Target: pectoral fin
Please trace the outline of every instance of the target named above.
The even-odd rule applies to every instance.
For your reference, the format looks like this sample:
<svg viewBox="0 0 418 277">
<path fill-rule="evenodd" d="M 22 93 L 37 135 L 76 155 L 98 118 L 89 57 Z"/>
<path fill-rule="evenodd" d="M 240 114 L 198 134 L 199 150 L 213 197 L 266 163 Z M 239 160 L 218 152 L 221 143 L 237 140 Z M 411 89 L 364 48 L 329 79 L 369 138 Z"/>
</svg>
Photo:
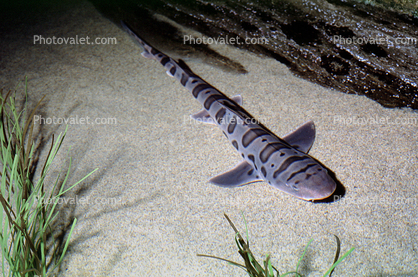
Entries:
<svg viewBox="0 0 418 277">
<path fill-rule="evenodd" d="M 308 153 L 314 142 L 315 138 L 315 126 L 313 121 L 309 121 L 307 122 L 306 122 L 302 125 L 292 132 L 283 137 L 283 139 L 293 147 L 305 153 Z"/>
<path fill-rule="evenodd" d="M 257 172 L 251 164 L 244 160 L 232 169 L 226 172 L 221 174 L 214 177 L 209 180 L 213 184 L 224 187 L 233 187 L 242 186 L 252 182 L 263 181 L 260 177 Z"/>
</svg>

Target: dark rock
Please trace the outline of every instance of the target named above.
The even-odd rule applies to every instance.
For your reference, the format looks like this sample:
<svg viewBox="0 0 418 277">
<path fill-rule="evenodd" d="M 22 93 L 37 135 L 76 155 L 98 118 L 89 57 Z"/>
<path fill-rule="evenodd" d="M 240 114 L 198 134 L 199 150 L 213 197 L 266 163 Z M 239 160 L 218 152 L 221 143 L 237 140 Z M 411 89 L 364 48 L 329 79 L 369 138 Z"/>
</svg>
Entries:
<svg viewBox="0 0 418 277">
<path fill-rule="evenodd" d="M 245 38 L 267 38 L 268 44 L 235 44 L 235 46 L 272 57 L 285 64 L 297 75 L 327 87 L 331 87 L 346 93 L 365 95 L 386 107 L 405 107 L 418 109 L 418 20 L 410 16 L 365 5 L 356 2 L 332 0 L 326 1 L 317 0 L 281 1 L 214 1 L 210 2 L 194 1 L 158 0 L 154 1 L 136 0 L 136 4 L 119 4 L 119 14 L 112 13 L 101 4 L 96 4 L 100 10 L 109 16 L 119 20 L 123 18 L 140 29 L 148 28 L 150 32 L 163 34 L 165 27 L 159 26 L 152 14 L 161 14 L 181 25 L 194 29 L 209 37 L 240 37 L 243 42 Z M 194 52 L 204 51 L 215 63 L 240 72 L 246 71 L 239 63 L 218 55 L 207 46 L 197 45 L 188 45 L 201 48 Z M 178 36 L 175 40 L 179 42 L 181 32 L 170 30 L 163 40 Z M 144 22 L 144 16 L 135 16 L 141 13 L 150 15 Z"/>
</svg>

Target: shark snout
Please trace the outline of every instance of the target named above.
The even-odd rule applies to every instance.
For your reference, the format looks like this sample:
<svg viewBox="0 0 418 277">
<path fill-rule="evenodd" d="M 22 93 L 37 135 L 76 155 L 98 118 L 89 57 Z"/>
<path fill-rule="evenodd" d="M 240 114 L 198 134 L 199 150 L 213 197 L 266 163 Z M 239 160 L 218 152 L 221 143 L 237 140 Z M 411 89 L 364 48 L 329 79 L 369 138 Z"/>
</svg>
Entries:
<svg viewBox="0 0 418 277">
<path fill-rule="evenodd" d="M 312 175 L 309 179 L 304 182 L 300 183 L 298 187 L 298 197 L 308 201 L 325 199 L 333 194 L 337 186 L 333 178 L 324 170 L 324 171 L 319 174 Z"/>
</svg>

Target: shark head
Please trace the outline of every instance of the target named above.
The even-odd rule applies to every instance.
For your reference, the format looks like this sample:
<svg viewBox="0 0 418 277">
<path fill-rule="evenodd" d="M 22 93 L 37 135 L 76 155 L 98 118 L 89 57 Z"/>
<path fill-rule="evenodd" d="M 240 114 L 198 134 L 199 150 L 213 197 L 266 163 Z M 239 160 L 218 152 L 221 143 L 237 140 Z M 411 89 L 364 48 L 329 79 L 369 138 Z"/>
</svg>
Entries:
<svg viewBox="0 0 418 277">
<path fill-rule="evenodd" d="M 336 189 L 337 185 L 325 168 L 321 167 L 316 167 L 311 170 L 300 176 L 293 178 L 286 183 L 287 188 L 286 191 L 290 194 L 307 201 L 318 200 L 324 199 L 332 195 Z"/>
</svg>

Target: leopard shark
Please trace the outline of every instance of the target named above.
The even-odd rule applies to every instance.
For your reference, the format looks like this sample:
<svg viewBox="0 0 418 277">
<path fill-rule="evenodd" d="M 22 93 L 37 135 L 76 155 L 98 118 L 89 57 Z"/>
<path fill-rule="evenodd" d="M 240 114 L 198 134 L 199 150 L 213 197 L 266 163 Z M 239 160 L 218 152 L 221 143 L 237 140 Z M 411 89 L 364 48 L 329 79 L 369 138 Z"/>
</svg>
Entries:
<svg viewBox="0 0 418 277">
<path fill-rule="evenodd" d="M 127 24 L 122 21 L 122 26 L 139 44 L 143 49 L 142 56 L 148 59 L 156 60 L 166 69 L 166 73 L 177 80 L 182 85 L 191 92 L 192 96 L 203 106 L 202 110 L 192 115 L 193 119 L 206 123 L 217 125 L 236 150 L 240 153 L 243 159 L 240 163 L 230 170 L 211 178 L 209 182 L 222 187 L 236 187 L 255 182 L 263 181 L 284 192 L 303 200 L 310 201 L 325 199 L 332 195 L 336 189 L 336 183 L 322 164 L 308 154 L 316 135 L 315 126 L 312 121 L 308 121 L 292 132 L 281 138 L 276 135 L 259 122 L 242 107 L 242 97 L 238 95 L 230 98 L 197 75 L 181 59 L 177 61 L 156 49 L 135 33 Z"/>
</svg>

